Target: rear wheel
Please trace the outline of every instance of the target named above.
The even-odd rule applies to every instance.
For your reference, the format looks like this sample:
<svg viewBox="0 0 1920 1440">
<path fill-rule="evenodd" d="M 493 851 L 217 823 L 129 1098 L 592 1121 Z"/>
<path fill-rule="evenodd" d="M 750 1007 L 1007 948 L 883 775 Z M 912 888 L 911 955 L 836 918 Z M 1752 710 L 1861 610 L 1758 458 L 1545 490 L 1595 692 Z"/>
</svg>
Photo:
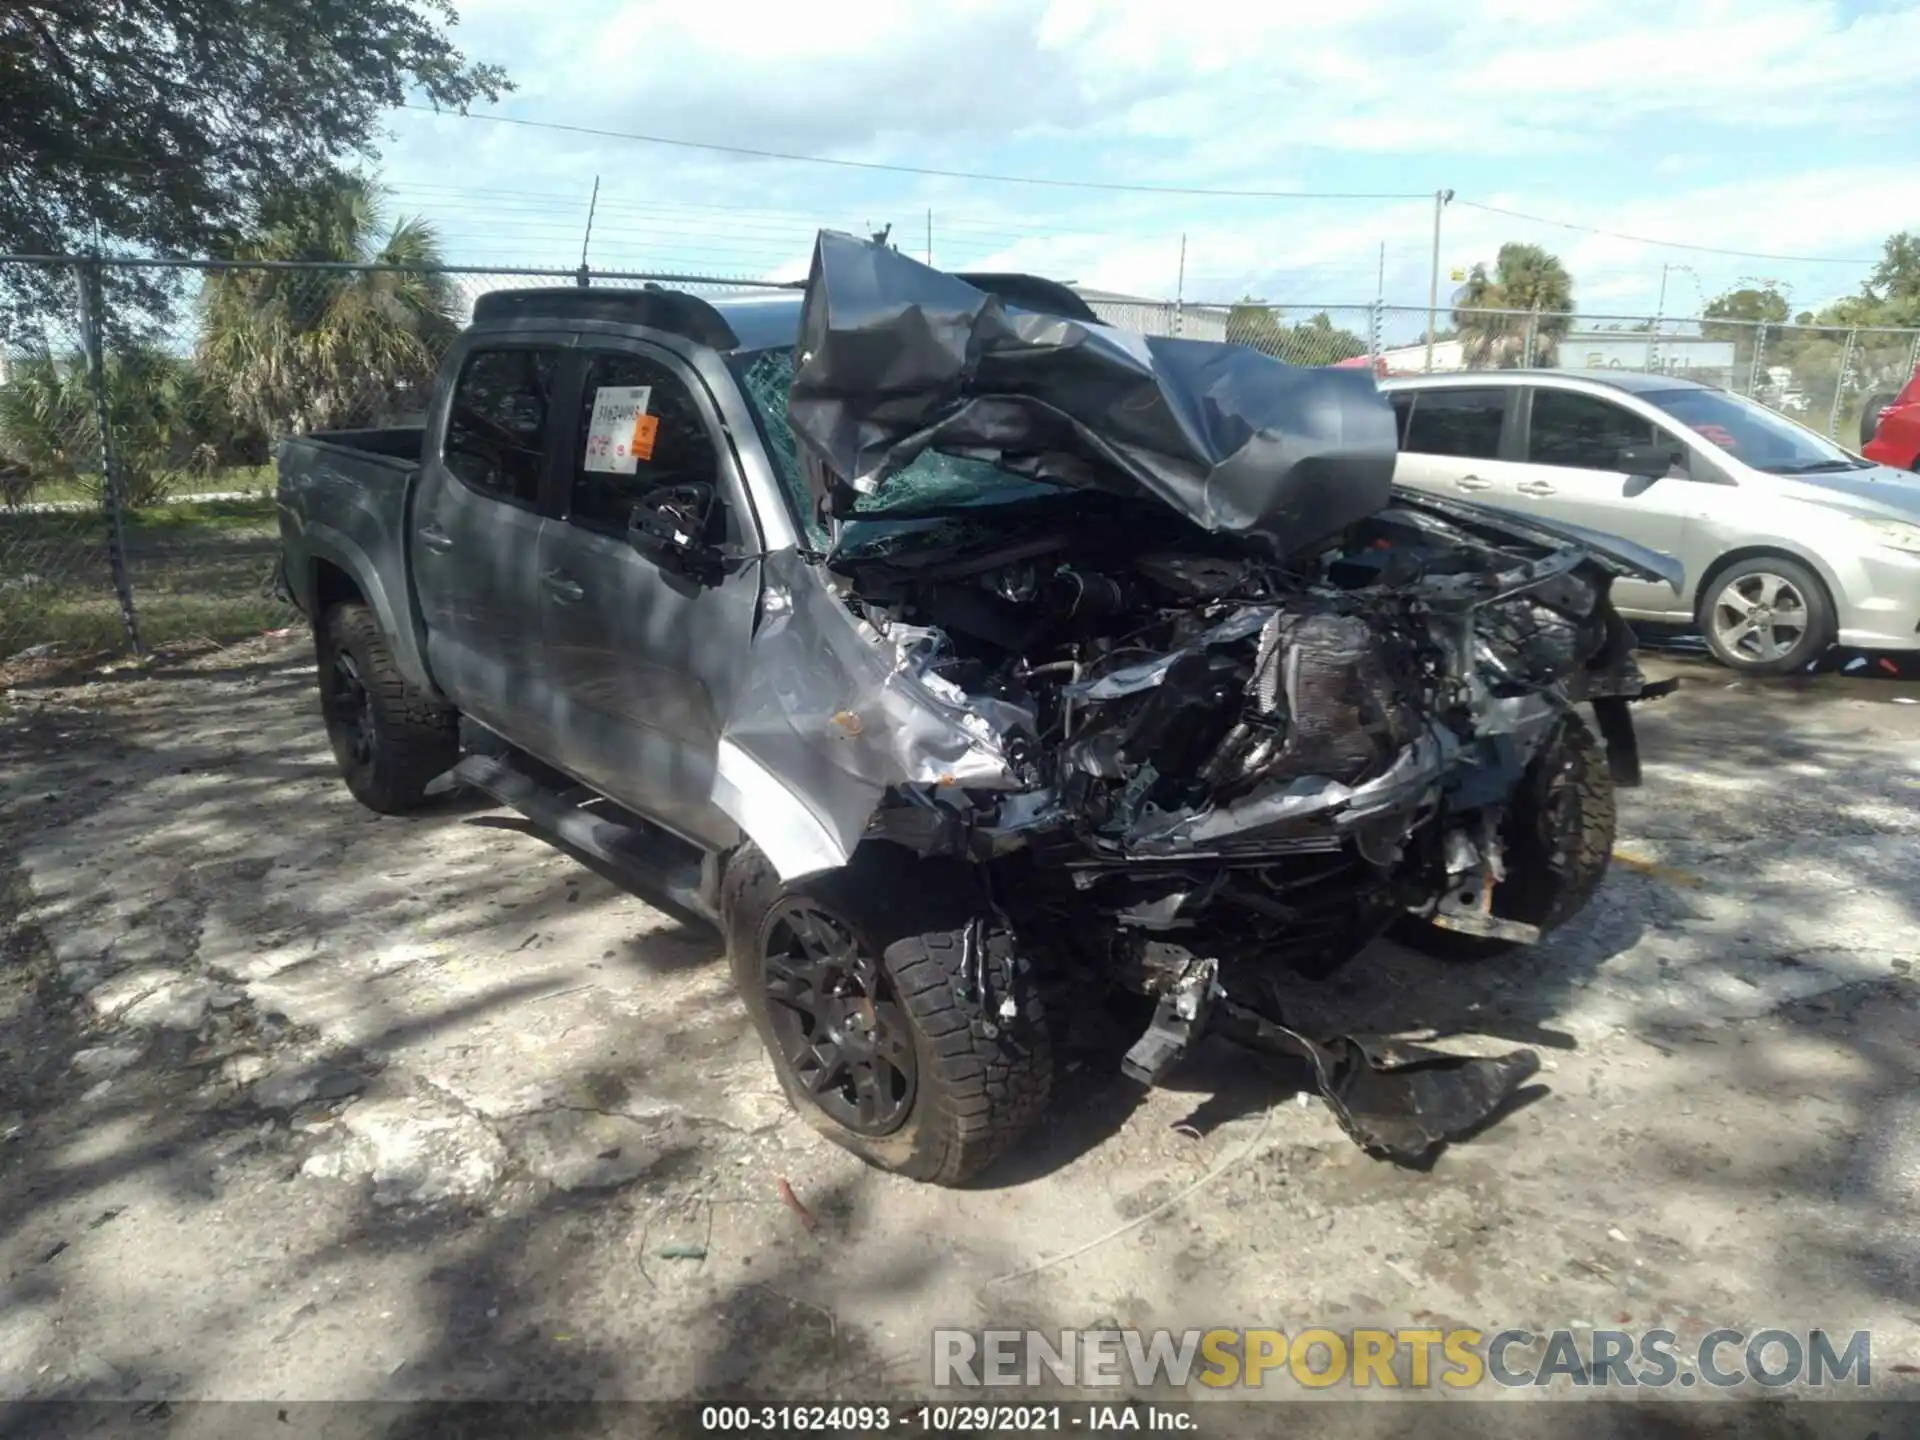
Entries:
<svg viewBox="0 0 1920 1440">
<path fill-rule="evenodd" d="M 1050 1094 L 1053 1050 L 1032 970 L 1013 954 L 1012 937 L 1000 926 L 967 865 L 918 858 L 895 846 L 863 846 L 845 869 L 784 886 L 765 857 L 750 845 L 729 864 L 722 884 L 722 915 L 733 975 L 791 1104 L 824 1136 L 881 1169 L 947 1186 L 965 1181 L 1010 1148 L 1044 1109 Z"/>
<path fill-rule="evenodd" d="M 1885 408 L 1894 404 L 1898 397 L 1897 393 L 1890 392 L 1869 396 L 1861 412 L 1860 427 L 1860 444 L 1862 448 L 1871 443 L 1877 433 L 1880 411 Z"/>
<path fill-rule="evenodd" d="M 1496 917 L 1537 927 L 1543 935 L 1566 923 L 1588 905 L 1609 867 L 1616 831 L 1615 794 L 1604 747 L 1578 715 L 1569 714 L 1530 764 L 1500 828 L 1507 877 L 1494 886 L 1491 909 Z M 1403 943 L 1441 959 L 1468 961 L 1494 957 L 1523 947 L 1517 942 L 1448 930 L 1411 915 L 1396 923 L 1392 934 Z"/>
<path fill-rule="evenodd" d="M 458 713 L 410 683 L 400 670 L 375 616 L 363 603 L 340 603 L 325 611 L 315 629 L 318 679 L 325 728 L 346 785 L 358 801 L 379 813 L 401 813 L 419 805 L 429 784 L 452 767 L 458 758 Z"/>
<path fill-rule="evenodd" d="M 1786 674 L 1805 668 L 1831 647 L 1836 633 L 1833 604 L 1822 582 L 1806 566 L 1783 556 L 1756 556 L 1737 562 L 1717 575 L 1703 591 L 1698 614 L 1699 629 L 1716 658 L 1728 667 L 1749 674 Z"/>
</svg>

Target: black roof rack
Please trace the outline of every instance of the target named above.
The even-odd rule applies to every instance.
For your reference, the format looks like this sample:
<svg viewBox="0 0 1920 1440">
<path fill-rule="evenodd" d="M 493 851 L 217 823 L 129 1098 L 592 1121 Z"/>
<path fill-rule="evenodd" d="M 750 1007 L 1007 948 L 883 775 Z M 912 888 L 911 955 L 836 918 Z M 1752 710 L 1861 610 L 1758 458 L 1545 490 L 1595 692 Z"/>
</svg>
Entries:
<svg viewBox="0 0 1920 1440">
<path fill-rule="evenodd" d="M 642 326 L 676 334 L 721 351 L 736 348 L 739 339 L 720 311 L 703 298 L 684 291 L 650 285 L 640 289 L 558 287 L 500 290 L 486 293 L 476 299 L 471 316 L 475 325 L 532 318 L 565 321 L 601 321 Z"/>
<path fill-rule="evenodd" d="M 1068 286 L 1060 282 L 1029 274 L 978 272 L 954 272 L 954 276 L 977 289 L 997 295 L 1007 304 L 1036 313 L 1095 324 L 1103 323 L 1083 298 Z"/>
</svg>

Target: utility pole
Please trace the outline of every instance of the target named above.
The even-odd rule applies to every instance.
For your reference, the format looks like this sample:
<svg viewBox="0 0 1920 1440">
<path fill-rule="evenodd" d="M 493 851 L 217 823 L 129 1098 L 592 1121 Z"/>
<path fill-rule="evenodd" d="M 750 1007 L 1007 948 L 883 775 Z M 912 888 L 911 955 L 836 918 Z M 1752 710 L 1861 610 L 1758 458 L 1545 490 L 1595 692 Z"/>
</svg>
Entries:
<svg viewBox="0 0 1920 1440">
<path fill-rule="evenodd" d="M 925 262 L 930 268 L 933 264 L 933 213 L 930 206 L 926 213 L 926 233 Z"/>
<path fill-rule="evenodd" d="M 1664 316 L 1664 306 L 1668 279 L 1671 273 L 1682 270 L 1693 277 L 1696 291 L 1700 290 L 1698 273 L 1689 264 L 1663 263 L 1657 302 L 1648 344 L 1646 369 L 1651 372 L 1656 369 L 1656 349 Z M 1705 308 L 1704 294 L 1700 296 L 1701 311 Z"/>
<path fill-rule="evenodd" d="M 1664 303 L 1668 277 L 1672 267 L 1664 262 L 1661 268 L 1661 277 L 1655 313 L 1648 339 L 1645 369 L 1650 372 L 1655 369 L 1657 337 L 1664 313 Z"/>
<path fill-rule="evenodd" d="M 1181 236 L 1176 288 L 1175 309 L 1173 320 L 1173 332 L 1177 337 L 1183 333 L 1184 303 L 1184 278 L 1187 244 L 1187 235 L 1183 232 Z"/>
<path fill-rule="evenodd" d="M 577 284 L 584 289 L 589 284 L 588 253 L 592 226 L 597 208 L 597 197 L 600 178 L 597 174 L 594 179 L 588 215 L 584 232 L 580 264 L 577 273 Z"/>
<path fill-rule="evenodd" d="M 1426 331 L 1425 370 L 1430 374 L 1433 368 L 1434 344 L 1436 331 L 1442 221 L 1443 207 L 1454 198 L 1454 191 L 1449 190 L 1436 190 L 1435 195 L 1428 317 Z"/>
<path fill-rule="evenodd" d="M 1384 309 L 1384 277 L 1386 253 L 1386 244 L 1383 239 L 1379 247 L 1375 300 L 1371 311 L 1369 329 L 1369 360 L 1371 367 L 1378 361 L 1381 347 Z"/>
</svg>

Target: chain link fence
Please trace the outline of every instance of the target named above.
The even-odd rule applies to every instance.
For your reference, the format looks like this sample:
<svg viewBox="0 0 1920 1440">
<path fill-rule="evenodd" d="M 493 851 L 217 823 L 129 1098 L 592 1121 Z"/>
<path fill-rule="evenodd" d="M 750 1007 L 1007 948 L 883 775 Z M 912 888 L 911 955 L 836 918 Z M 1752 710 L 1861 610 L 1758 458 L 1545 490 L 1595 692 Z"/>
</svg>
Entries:
<svg viewBox="0 0 1920 1440">
<path fill-rule="evenodd" d="M 1920 330 L 1484 309 L 1467 310 L 1374 305 L 1222 305 L 1101 299 L 1091 305 L 1106 323 L 1146 333 L 1246 343 L 1293 364 L 1370 366 L 1380 375 L 1541 367 L 1673 374 L 1747 396 L 1851 447 L 1862 442 L 1862 420 L 1889 402 L 1920 367 Z"/>
<path fill-rule="evenodd" d="M 507 287 L 658 284 L 712 294 L 767 284 L 738 277 L 532 270 L 108 261 L 0 256 L 0 671 L 17 659 L 225 641 L 292 623 L 271 586 L 278 536 L 271 459 L 275 438 L 314 430 L 421 424 L 441 357 L 483 293 Z M 1859 443 L 1861 418 L 1888 401 L 1920 364 L 1920 331 L 1811 327 L 1671 318 L 1386 306 L 1174 303 L 1093 293 L 1088 301 L 1106 323 L 1142 333 L 1245 343 L 1293 364 L 1367 367 L 1380 374 L 1524 367 L 1648 371 L 1685 376 L 1747 395 L 1851 446 Z"/>
<path fill-rule="evenodd" d="M 179 264 L 0 257 L 0 667 L 228 641 L 289 625 L 296 617 L 274 591 L 278 538 L 272 458 L 276 438 L 310 431 L 421 425 L 443 352 L 469 321 L 477 297 L 504 288 L 662 284 L 707 293 L 737 291 L 756 282 L 726 277 L 539 270 L 410 269 L 345 265 Z"/>
</svg>

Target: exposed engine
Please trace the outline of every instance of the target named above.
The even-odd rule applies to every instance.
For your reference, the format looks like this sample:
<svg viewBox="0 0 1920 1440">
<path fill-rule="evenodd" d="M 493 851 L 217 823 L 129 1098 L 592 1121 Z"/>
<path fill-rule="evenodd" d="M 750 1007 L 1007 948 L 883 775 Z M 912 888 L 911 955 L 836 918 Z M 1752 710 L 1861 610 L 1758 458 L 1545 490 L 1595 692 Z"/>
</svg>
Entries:
<svg viewBox="0 0 1920 1440">
<path fill-rule="evenodd" d="M 1282 951 L 1294 966 L 1322 971 L 1360 948 L 1399 912 L 1480 911 L 1482 929 L 1500 931 L 1487 905 L 1502 868 L 1498 812 L 1534 753 L 1593 676 L 1631 668 L 1631 640 L 1603 600 L 1611 579 L 1578 548 L 1534 547 L 1414 503 L 1397 504 L 1360 523 L 1319 553 L 1280 563 L 1189 530 L 1178 548 L 1165 548 L 1167 524 L 1112 523 L 930 544 L 927 534 L 850 549 L 837 564 L 864 619 L 917 655 L 924 674 L 1026 721 L 1008 747 L 1026 788 L 1011 797 L 943 790 L 895 795 L 875 820 L 881 832 L 925 850 L 1004 858 L 1029 871 L 1016 907 L 1053 913 L 1067 932 L 1092 908 L 1113 917 L 1121 967 L 1146 966 L 1145 936 L 1180 930 L 1245 958 Z"/>
</svg>

